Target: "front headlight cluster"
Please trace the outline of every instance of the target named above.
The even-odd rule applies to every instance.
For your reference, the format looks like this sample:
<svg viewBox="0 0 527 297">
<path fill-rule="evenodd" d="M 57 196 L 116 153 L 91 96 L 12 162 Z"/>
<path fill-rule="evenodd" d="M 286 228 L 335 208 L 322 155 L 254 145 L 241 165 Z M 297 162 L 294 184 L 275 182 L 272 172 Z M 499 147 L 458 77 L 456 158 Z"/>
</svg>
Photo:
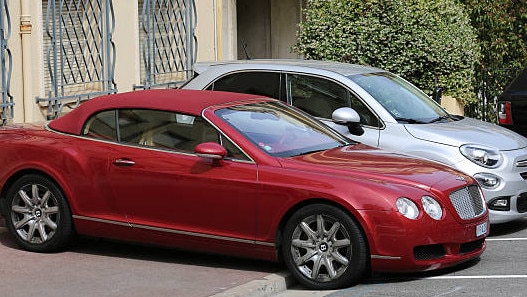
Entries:
<svg viewBox="0 0 527 297">
<path fill-rule="evenodd" d="M 481 166 L 489 168 L 495 168 L 501 165 L 503 159 L 501 153 L 497 150 L 492 148 L 479 145 L 467 144 L 460 147 L 460 152 L 467 158 L 471 161 Z"/>
<path fill-rule="evenodd" d="M 410 219 L 416 219 L 419 215 L 419 209 L 416 203 L 408 198 L 404 197 L 399 197 L 396 202 L 396 206 L 399 212 L 404 216 Z M 443 211 L 439 203 L 433 198 L 429 196 L 422 196 L 421 201 L 422 207 L 425 213 L 435 220 L 440 220 L 443 215 Z"/>
</svg>

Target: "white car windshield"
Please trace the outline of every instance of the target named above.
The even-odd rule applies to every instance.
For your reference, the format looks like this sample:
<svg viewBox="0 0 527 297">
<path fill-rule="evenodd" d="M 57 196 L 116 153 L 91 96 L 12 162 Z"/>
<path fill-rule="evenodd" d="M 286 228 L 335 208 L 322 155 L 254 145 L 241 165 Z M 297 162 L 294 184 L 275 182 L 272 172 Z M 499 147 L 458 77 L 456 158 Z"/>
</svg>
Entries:
<svg viewBox="0 0 527 297">
<path fill-rule="evenodd" d="M 349 76 L 350 79 L 361 87 L 373 97 L 377 101 L 399 122 L 414 124 L 415 123 L 429 123 L 450 118 L 449 114 L 438 104 L 418 88 L 397 76 L 387 72 L 381 72 L 377 73 L 372 73 L 360 74 Z"/>
<path fill-rule="evenodd" d="M 346 145 L 349 145 L 349 140 L 325 126 L 325 125 L 298 111 L 280 102 L 263 102 L 251 104 L 234 106 L 217 110 L 215 114 L 233 127 L 242 134 L 260 149 L 270 155 L 277 157 L 287 157 L 306 154 L 318 151 L 330 149 Z"/>
</svg>

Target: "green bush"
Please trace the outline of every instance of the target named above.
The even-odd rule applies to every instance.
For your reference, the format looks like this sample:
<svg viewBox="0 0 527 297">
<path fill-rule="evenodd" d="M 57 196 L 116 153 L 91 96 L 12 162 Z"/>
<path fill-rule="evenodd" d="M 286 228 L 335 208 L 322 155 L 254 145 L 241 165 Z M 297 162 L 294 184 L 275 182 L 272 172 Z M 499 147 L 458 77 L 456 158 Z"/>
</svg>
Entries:
<svg viewBox="0 0 527 297">
<path fill-rule="evenodd" d="M 454 0 L 307 0 L 304 12 L 305 20 L 301 23 L 298 35 L 298 41 L 294 49 L 307 59 L 330 60 L 374 66 L 392 71 L 410 81 L 431 95 L 436 85 L 443 87 L 445 95 L 449 95 L 465 101 L 475 101 L 476 97 L 473 90 L 475 64 L 478 60 L 480 54 L 475 31 L 471 25 L 463 5 Z"/>
<path fill-rule="evenodd" d="M 482 57 L 480 61 L 480 68 L 495 70 L 493 69 L 522 68 L 527 67 L 527 2 L 524 0 L 520 1 L 500 0 L 460 0 L 466 5 L 466 9 L 471 17 L 473 27 L 475 27 L 478 33 L 478 37 L 482 50 Z"/>
</svg>

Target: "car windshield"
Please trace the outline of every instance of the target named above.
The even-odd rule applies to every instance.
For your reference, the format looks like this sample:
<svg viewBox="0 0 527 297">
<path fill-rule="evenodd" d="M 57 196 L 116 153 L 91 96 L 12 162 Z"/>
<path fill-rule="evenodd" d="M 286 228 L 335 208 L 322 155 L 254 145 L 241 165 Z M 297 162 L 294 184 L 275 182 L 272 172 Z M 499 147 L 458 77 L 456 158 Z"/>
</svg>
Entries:
<svg viewBox="0 0 527 297">
<path fill-rule="evenodd" d="M 399 122 L 414 124 L 415 123 L 429 123 L 449 118 L 449 114 L 438 104 L 418 88 L 397 76 L 388 72 L 382 72 L 378 73 L 371 73 L 352 75 L 348 77 L 361 87 L 373 97 L 377 101 Z"/>
<path fill-rule="evenodd" d="M 260 149 L 270 155 L 277 157 L 288 157 L 305 154 L 347 145 L 349 144 L 349 140 L 327 127 L 323 124 L 302 113 L 297 111 L 286 105 L 280 102 L 262 102 L 250 104 L 234 106 L 217 110 L 215 114 L 233 127 L 242 134 Z"/>
</svg>

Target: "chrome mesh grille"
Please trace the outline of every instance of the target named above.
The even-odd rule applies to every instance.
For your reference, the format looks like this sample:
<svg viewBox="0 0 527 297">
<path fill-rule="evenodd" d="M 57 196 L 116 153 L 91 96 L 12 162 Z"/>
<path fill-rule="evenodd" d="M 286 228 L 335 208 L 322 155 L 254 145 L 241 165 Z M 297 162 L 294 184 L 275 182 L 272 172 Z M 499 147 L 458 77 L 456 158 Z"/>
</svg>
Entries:
<svg viewBox="0 0 527 297">
<path fill-rule="evenodd" d="M 479 188 L 475 185 L 470 185 L 472 186 L 465 187 L 455 191 L 450 194 L 450 199 L 459 216 L 465 220 L 474 218 L 479 216 L 483 214 L 485 210 L 484 203 Z"/>
</svg>

